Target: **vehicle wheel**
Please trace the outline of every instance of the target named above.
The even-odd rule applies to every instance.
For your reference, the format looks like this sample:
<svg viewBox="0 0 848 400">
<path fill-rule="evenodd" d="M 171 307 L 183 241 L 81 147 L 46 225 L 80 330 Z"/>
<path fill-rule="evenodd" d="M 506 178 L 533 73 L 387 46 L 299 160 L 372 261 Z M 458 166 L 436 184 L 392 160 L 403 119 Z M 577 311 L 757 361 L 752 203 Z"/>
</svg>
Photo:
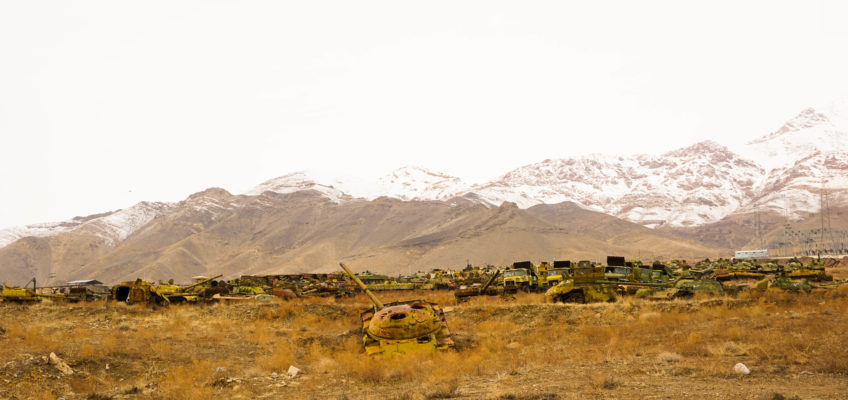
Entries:
<svg viewBox="0 0 848 400">
<path fill-rule="evenodd" d="M 582 304 L 586 302 L 584 294 L 580 291 L 573 291 L 561 296 L 561 301 L 565 303 L 578 303 Z"/>
</svg>

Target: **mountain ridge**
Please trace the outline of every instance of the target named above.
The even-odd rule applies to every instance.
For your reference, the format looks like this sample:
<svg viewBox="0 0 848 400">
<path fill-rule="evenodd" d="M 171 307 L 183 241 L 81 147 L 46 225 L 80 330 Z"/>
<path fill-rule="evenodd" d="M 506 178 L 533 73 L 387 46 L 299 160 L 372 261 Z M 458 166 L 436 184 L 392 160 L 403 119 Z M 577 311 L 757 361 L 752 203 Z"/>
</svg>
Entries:
<svg viewBox="0 0 848 400">
<path fill-rule="evenodd" d="M 56 222 L 0 229 L 0 273 L 14 272 L 15 276 L 86 278 L 100 274 L 107 279 L 127 278 L 132 274 L 201 274 L 212 266 L 231 273 L 276 271 L 274 262 L 311 271 L 314 264 L 331 269 L 329 258 L 363 261 L 387 270 L 392 263 L 419 266 L 463 259 L 462 252 L 505 262 L 510 257 L 522 258 L 517 246 L 547 254 L 564 242 L 573 254 L 588 254 L 590 247 L 622 252 L 655 247 L 650 241 L 666 244 L 672 253 L 721 254 L 746 241 L 742 237 L 698 243 L 685 229 L 701 230 L 716 238 L 756 210 L 800 220 L 820 209 L 821 192 L 827 189 L 830 207 L 848 206 L 848 133 L 839 127 L 845 116 L 807 108 L 773 132 L 753 141 L 736 151 L 709 140 L 657 155 L 608 155 L 598 154 L 552 159 L 522 166 L 482 184 L 468 184 L 456 177 L 417 166 L 404 166 L 373 182 L 314 171 L 299 171 L 270 179 L 239 195 L 212 187 L 174 203 L 142 202 L 124 209 Z M 603 226 L 614 226 L 633 235 L 632 239 L 610 231 L 600 238 L 592 234 Z M 448 249 L 451 257 L 439 255 L 438 246 Z M 742 156 L 753 153 L 769 161 Z"/>
</svg>

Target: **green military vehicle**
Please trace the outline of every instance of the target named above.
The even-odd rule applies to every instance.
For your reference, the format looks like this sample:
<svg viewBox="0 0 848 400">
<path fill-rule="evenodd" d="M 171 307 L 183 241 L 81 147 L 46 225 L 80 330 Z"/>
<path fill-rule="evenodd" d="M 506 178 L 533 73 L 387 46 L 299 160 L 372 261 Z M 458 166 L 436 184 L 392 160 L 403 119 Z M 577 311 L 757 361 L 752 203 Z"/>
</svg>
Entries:
<svg viewBox="0 0 848 400">
<path fill-rule="evenodd" d="M 811 284 L 805 280 L 795 280 L 790 278 L 785 274 L 781 274 L 770 281 L 768 279 L 764 279 L 757 284 L 757 288 L 761 290 L 765 290 L 768 288 L 774 288 L 792 292 L 798 292 L 803 291 L 809 293 L 814 288 Z"/>
<path fill-rule="evenodd" d="M 676 279 L 669 285 L 663 283 L 659 284 L 655 283 L 650 287 L 644 287 L 635 292 L 635 296 L 639 298 L 646 298 L 654 300 L 666 300 L 678 298 L 688 298 L 693 296 L 697 293 L 704 293 L 715 296 L 721 295 L 725 293 L 724 288 L 721 283 L 713 278 L 700 278 L 690 274 L 687 274 Z"/>
</svg>

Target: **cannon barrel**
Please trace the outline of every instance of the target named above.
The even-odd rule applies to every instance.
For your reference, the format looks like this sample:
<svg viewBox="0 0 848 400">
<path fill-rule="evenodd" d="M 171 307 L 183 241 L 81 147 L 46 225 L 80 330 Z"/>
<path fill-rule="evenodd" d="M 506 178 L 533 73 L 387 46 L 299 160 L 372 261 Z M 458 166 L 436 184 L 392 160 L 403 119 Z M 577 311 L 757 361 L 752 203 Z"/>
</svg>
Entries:
<svg viewBox="0 0 848 400">
<path fill-rule="evenodd" d="M 501 271 L 500 269 L 497 269 L 495 273 L 489 278 L 485 284 L 481 287 L 480 292 L 481 295 L 484 295 L 489 286 L 494 282 L 496 278 L 500 275 Z"/>
<path fill-rule="evenodd" d="M 181 288 L 183 292 L 187 291 L 195 287 L 206 283 L 223 276 L 223 274 L 219 274 L 219 275 L 200 281 L 188 286 Z"/>
<path fill-rule="evenodd" d="M 378 310 L 384 308 L 384 305 L 376 297 L 370 290 L 368 290 L 364 283 L 355 276 L 351 271 L 344 263 L 340 263 L 340 265 L 343 269 L 357 284 L 366 294 L 370 298 L 372 302 Z"/>
</svg>

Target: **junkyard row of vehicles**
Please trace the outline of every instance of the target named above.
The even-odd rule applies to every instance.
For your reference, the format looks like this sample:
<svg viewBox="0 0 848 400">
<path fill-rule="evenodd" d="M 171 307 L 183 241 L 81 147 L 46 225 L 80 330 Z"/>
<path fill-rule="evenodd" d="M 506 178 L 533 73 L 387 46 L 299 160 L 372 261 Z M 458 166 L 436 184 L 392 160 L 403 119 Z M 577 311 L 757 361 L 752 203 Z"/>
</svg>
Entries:
<svg viewBox="0 0 848 400">
<path fill-rule="evenodd" d="M 364 271 L 354 275 L 370 291 L 425 289 L 436 290 L 453 290 L 459 301 L 481 295 L 509 295 L 519 292 L 544 292 L 549 301 L 570 302 L 613 301 L 617 296 L 630 295 L 655 299 L 692 296 L 696 292 L 719 294 L 774 287 L 786 290 L 804 291 L 836 285 L 821 261 L 813 260 L 805 265 L 795 258 L 778 264 L 775 260 L 703 260 L 691 266 L 681 259 L 666 263 L 656 262 L 649 265 L 616 256 L 608 256 L 605 264 L 584 260 L 576 262 L 565 260 L 535 263 L 528 261 L 516 262 L 504 268 L 492 266 L 476 267 L 469 265 L 463 270 L 435 269 L 427 273 L 419 272 L 406 276 L 391 277 Z M 0 297 L 3 301 L 22 302 L 36 302 L 46 298 L 74 302 L 107 298 L 128 303 L 147 303 L 161 305 L 215 301 L 266 300 L 276 297 L 287 299 L 306 296 L 335 297 L 352 296 L 363 290 L 344 273 L 324 273 L 265 275 L 247 275 L 229 281 L 219 280 L 220 275 L 211 278 L 197 277 L 189 285 L 175 285 L 173 281 L 154 283 L 140 279 L 120 283 L 111 287 L 87 285 L 56 288 L 37 288 L 33 278 L 31 287 L 10 287 L 4 284 Z"/>
</svg>

